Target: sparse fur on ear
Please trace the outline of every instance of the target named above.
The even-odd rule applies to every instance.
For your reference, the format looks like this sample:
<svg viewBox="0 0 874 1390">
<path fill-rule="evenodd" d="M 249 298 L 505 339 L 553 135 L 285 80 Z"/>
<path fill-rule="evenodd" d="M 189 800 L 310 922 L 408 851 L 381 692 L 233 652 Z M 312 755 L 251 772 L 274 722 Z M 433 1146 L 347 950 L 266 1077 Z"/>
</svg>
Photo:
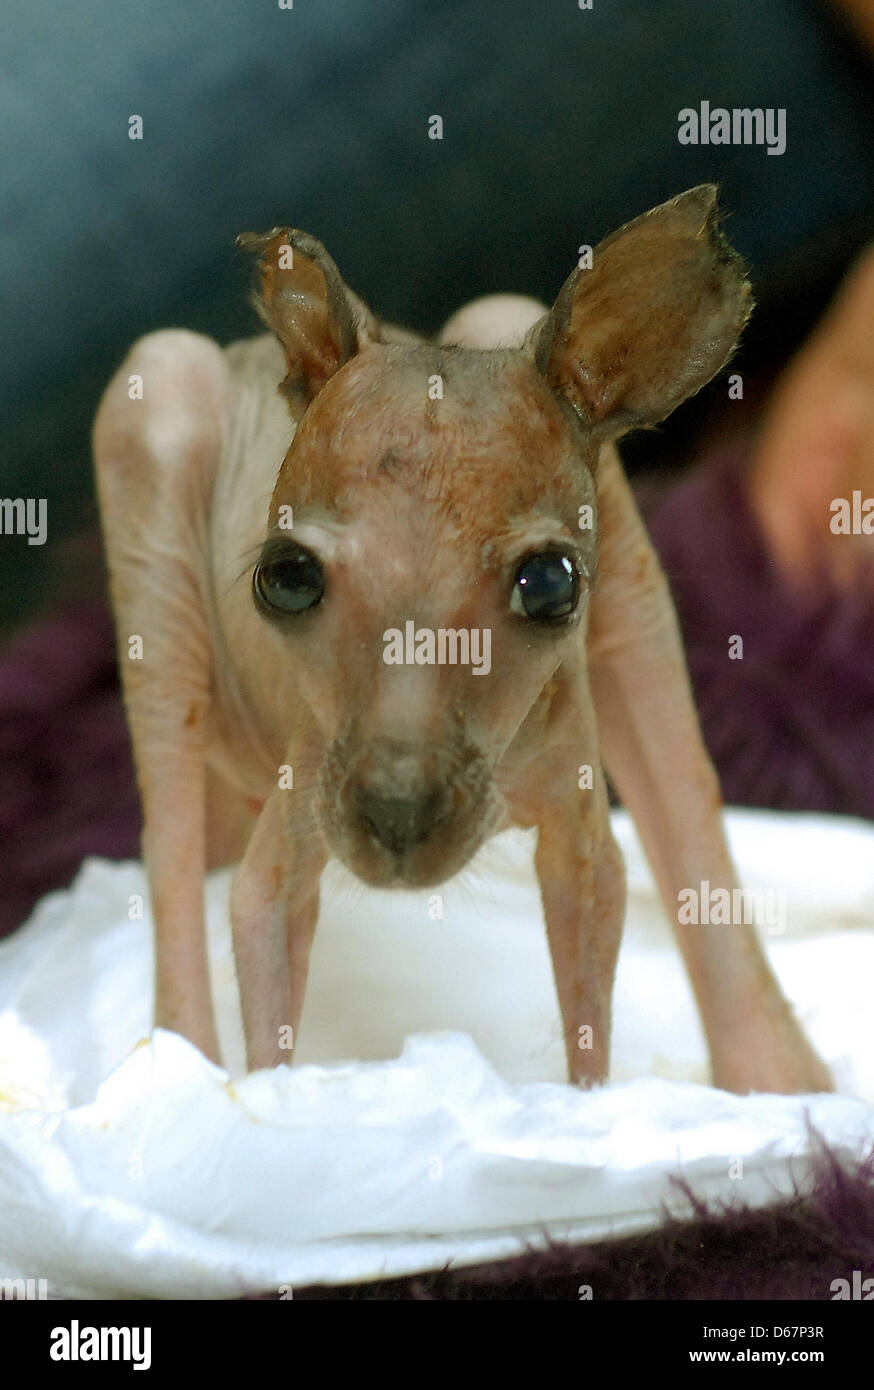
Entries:
<svg viewBox="0 0 874 1390">
<path fill-rule="evenodd" d="M 532 331 L 527 342 L 537 364 L 555 390 L 570 402 L 585 424 L 607 439 L 637 427 L 655 424 L 702 387 L 729 361 L 753 303 L 743 264 L 718 228 L 715 185 L 703 184 L 661 205 L 607 237 L 594 250 L 591 268 L 577 267 L 563 286 L 551 311 Z"/>
<path fill-rule="evenodd" d="M 257 256 L 260 282 L 253 301 L 261 318 L 280 340 L 285 352 L 288 371 L 280 387 L 295 407 L 305 407 L 333 374 L 367 342 L 379 341 L 379 325 L 362 301 L 346 287 L 332 258 L 317 239 L 298 229 L 282 227 L 264 234 L 242 233 L 237 239 L 238 247 Z"/>
</svg>

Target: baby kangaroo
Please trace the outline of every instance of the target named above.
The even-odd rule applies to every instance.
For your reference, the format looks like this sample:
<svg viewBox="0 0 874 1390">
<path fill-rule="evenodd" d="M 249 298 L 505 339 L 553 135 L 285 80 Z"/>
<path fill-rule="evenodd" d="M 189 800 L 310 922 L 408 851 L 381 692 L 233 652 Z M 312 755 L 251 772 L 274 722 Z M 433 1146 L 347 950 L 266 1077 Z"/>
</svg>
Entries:
<svg viewBox="0 0 874 1390">
<path fill-rule="evenodd" d="M 324 864 L 334 855 L 367 884 L 405 889 L 441 883 L 462 869 L 490 836 L 510 825 L 538 828 L 536 863 L 572 1080 L 601 1082 L 608 1074 L 612 986 L 624 912 L 624 868 L 610 828 L 602 760 L 638 826 L 689 971 L 709 1044 L 715 1084 L 735 1090 L 828 1090 L 831 1081 L 797 1024 L 748 925 L 690 926 L 677 922 L 681 889 L 737 884 L 721 828 L 719 787 L 699 732 L 668 588 L 636 510 L 613 443 L 623 432 L 659 421 L 722 368 L 734 349 L 751 303 L 740 264 L 716 227 L 716 189 L 705 184 L 641 216 L 596 247 L 591 267 L 574 269 L 551 310 L 519 297 L 488 298 L 459 311 L 435 343 L 378 322 L 346 285 L 318 240 L 290 227 L 239 239 L 259 260 L 261 314 L 272 333 L 227 347 L 181 330 L 140 339 L 106 391 L 95 425 L 96 468 L 126 698 L 145 819 L 144 847 L 156 928 L 156 1021 L 218 1057 L 202 921 L 206 869 L 240 859 L 230 896 L 233 938 L 250 1068 L 288 1061 L 287 1028 L 298 1031 Z"/>
</svg>

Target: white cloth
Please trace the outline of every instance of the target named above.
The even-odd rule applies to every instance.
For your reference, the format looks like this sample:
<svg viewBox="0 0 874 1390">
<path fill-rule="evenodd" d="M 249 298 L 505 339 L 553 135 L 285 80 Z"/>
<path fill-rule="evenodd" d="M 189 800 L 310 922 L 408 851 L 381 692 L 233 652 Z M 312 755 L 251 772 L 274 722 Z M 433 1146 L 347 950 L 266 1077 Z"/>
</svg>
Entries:
<svg viewBox="0 0 874 1390">
<path fill-rule="evenodd" d="M 50 1293 L 89 1297 L 225 1298 L 249 1292 L 389 1276 L 515 1254 L 544 1237 L 587 1240 L 655 1227 L 665 1202 L 685 1210 L 670 1178 L 682 1173 L 699 1193 L 757 1205 L 803 1179 L 810 1150 L 807 1117 L 839 1150 L 856 1156 L 874 1147 L 874 1052 L 867 1032 L 874 967 L 874 826 L 846 820 L 734 810 L 728 817 L 731 844 L 747 885 L 785 891 L 786 930 L 762 929 L 769 955 L 814 1042 L 832 1065 L 842 1094 L 812 1097 L 734 1096 L 708 1087 L 705 1050 L 690 991 L 633 830 L 623 813 L 613 820 L 628 863 L 629 909 L 617 983 L 611 1085 L 585 1094 L 564 1084 L 563 1046 L 531 854 L 534 836 L 515 832 L 500 837 L 443 893 L 389 894 L 365 889 L 336 865 L 328 867 L 295 1066 L 246 1075 L 226 908 L 229 872 L 212 875 L 208 893 L 211 965 L 227 1074 L 177 1035 L 158 1031 L 149 1042 L 152 958 L 150 921 L 128 916 L 147 889 L 140 864 L 88 860 L 71 890 L 44 899 L 27 925 L 0 946 L 0 1278 L 48 1278 Z"/>
</svg>

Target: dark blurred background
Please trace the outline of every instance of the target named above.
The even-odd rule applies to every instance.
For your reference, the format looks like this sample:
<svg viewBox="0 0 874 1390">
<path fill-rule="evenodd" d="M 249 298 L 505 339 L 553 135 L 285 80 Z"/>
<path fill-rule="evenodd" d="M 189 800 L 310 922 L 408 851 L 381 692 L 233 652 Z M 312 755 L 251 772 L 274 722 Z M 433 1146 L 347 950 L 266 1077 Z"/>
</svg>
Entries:
<svg viewBox="0 0 874 1390">
<path fill-rule="evenodd" d="M 565 0 L 299 0 L 287 11 L 271 0 L 77 0 L 75 6 L 29 0 L 4 17 L 0 122 L 5 150 L 0 225 L 3 343 L 0 359 L 0 496 L 48 498 L 48 544 L 30 547 L 25 537 L 0 536 L 0 633 L 7 634 L 60 598 L 100 590 L 88 432 L 101 391 L 132 340 L 157 326 L 183 325 L 228 340 L 257 330 L 247 299 L 250 266 L 233 248 L 237 232 L 289 222 L 323 239 L 348 282 L 380 315 L 429 333 L 470 296 L 503 289 L 554 297 L 578 250 L 651 206 L 704 179 L 719 181 L 729 236 L 750 264 L 759 304 L 738 366 L 750 379 L 746 410 L 814 322 L 855 251 L 874 233 L 874 103 L 870 57 L 845 18 L 821 0 L 595 0 L 591 11 Z M 787 149 L 776 157 L 761 146 L 681 146 L 677 112 L 704 99 L 713 105 L 787 108 Z M 713 391 L 683 408 L 662 431 L 632 440 L 624 451 L 632 471 L 681 465 L 709 428 Z M 426 135 L 431 114 L 444 118 L 442 142 Z M 128 139 L 128 117 L 143 117 L 144 139 Z"/>
</svg>

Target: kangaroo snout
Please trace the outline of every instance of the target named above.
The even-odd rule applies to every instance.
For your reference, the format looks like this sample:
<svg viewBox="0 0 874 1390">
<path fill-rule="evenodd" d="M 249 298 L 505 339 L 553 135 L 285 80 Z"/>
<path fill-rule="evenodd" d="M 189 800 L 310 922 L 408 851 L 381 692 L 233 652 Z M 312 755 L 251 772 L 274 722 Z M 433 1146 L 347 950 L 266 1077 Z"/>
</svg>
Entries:
<svg viewBox="0 0 874 1390">
<path fill-rule="evenodd" d="M 355 809 L 367 833 L 393 855 L 402 856 L 424 842 L 433 831 L 447 820 L 453 809 L 453 798 L 448 779 L 448 760 L 436 750 L 419 751 L 414 747 L 391 739 L 374 742 L 359 761 L 356 774 Z"/>
<path fill-rule="evenodd" d="M 452 800 L 449 788 L 437 786 L 416 796 L 383 796 L 362 788 L 358 789 L 358 806 L 361 819 L 368 832 L 385 848 L 392 853 L 400 856 L 419 845 L 439 826 L 447 819 L 451 808 Z"/>
<path fill-rule="evenodd" d="M 490 814 L 492 778 L 485 756 L 467 745 L 461 750 L 437 744 L 420 745 L 379 737 L 368 742 L 350 758 L 347 749 L 335 747 L 326 759 L 321 816 L 322 829 L 333 850 L 359 877 L 374 886 L 410 888 L 441 882 L 463 867 L 480 844 L 494 817 Z"/>
</svg>

